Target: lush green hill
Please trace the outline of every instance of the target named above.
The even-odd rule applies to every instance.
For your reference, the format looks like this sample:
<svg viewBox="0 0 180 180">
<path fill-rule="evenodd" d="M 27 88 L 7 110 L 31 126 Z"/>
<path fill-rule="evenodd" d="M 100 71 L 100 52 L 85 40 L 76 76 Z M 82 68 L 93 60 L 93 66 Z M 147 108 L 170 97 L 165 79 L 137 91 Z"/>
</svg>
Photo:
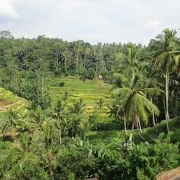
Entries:
<svg viewBox="0 0 180 180">
<path fill-rule="evenodd" d="M 59 78 L 55 79 L 52 84 L 50 91 L 51 96 L 53 100 L 54 103 L 59 97 L 60 100 L 66 91 L 68 94 L 68 100 L 67 100 L 69 107 L 74 101 L 79 99 L 82 98 L 86 104 L 86 111 L 90 113 L 92 113 L 94 109 L 96 109 L 97 105 L 96 102 L 101 98 L 103 98 L 105 106 L 103 112 L 99 112 L 99 117 L 95 123 L 101 124 L 99 125 L 102 126 L 101 123 L 105 126 L 107 126 L 110 128 L 114 129 L 114 130 L 98 131 L 89 131 L 87 134 L 88 138 L 99 141 L 100 140 L 106 140 L 118 137 L 125 137 L 125 133 L 124 130 L 117 130 L 115 129 L 120 129 L 116 126 L 120 124 L 120 123 L 115 122 L 113 125 L 112 119 L 108 117 L 107 111 L 107 107 L 110 103 L 112 101 L 111 98 L 110 93 L 111 87 L 110 85 L 105 83 L 101 80 L 93 81 L 89 80 L 83 81 L 76 77 L 74 77 L 68 76 L 70 77 Z M 162 121 L 154 127 L 144 128 L 143 131 L 143 135 L 144 141 L 148 140 L 151 141 L 157 138 L 161 132 L 166 132 L 166 120 L 165 120 L 163 121 Z M 169 121 L 170 130 L 174 132 L 172 139 L 174 141 L 180 141 L 180 119 L 176 118 Z M 139 141 L 143 141 L 136 131 L 136 140 Z M 65 83 L 63 87 L 58 87 L 58 86 L 61 82 Z M 111 128 L 115 126 L 114 125 L 117 127 L 113 128 Z M 129 133 L 130 135 L 130 130 Z"/>
<path fill-rule="evenodd" d="M 9 109 L 15 109 L 22 113 L 25 113 L 26 111 L 26 106 L 28 105 L 28 101 L 23 98 L 19 97 L 11 92 L 12 91 L 9 91 L 1 87 L 0 88 L 0 116 L 1 116 Z"/>
<path fill-rule="evenodd" d="M 67 95 L 67 105 L 70 106 L 76 101 L 82 98 L 86 105 L 86 111 L 88 112 L 92 112 L 97 105 L 96 102 L 97 102 L 102 98 L 104 102 L 103 113 L 107 112 L 107 107 L 111 101 L 110 94 L 111 86 L 103 81 L 101 80 L 91 81 L 93 80 L 86 80 L 84 81 L 79 79 L 78 77 L 69 76 L 67 77 L 58 78 L 54 79 L 54 78 L 49 81 L 51 81 L 50 86 L 50 96 L 52 100 L 53 105 L 57 102 L 58 98 L 60 101 L 66 93 Z M 7 90 L 1 87 L 0 88 L 0 112 L 3 112 L 10 108 L 17 109 L 23 109 L 27 104 L 27 100 L 17 96 L 10 91 Z"/>
<path fill-rule="evenodd" d="M 57 78 L 52 82 L 51 93 L 53 99 L 61 98 L 64 93 L 67 92 L 68 94 L 68 99 L 71 104 L 74 100 L 76 100 L 82 98 L 87 104 L 87 108 L 91 108 L 95 103 L 97 101 L 101 98 L 103 98 L 107 104 L 110 101 L 109 96 L 111 86 L 103 81 L 101 80 L 91 81 L 93 80 L 84 80 L 86 81 L 81 80 L 77 77 L 71 76 L 67 76 L 69 77 Z M 59 85 L 62 83 L 64 83 L 64 85 Z"/>
<path fill-rule="evenodd" d="M 90 115 L 97 107 L 96 103 L 101 97 L 104 101 L 104 107 L 102 112 L 97 112 L 99 113 L 99 117 L 95 123 L 100 123 L 104 121 L 109 121 L 106 123 L 112 123 L 110 118 L 108 116 L 107 111 L 107 107 L 111 101 L 110 94 L 111 86 L 105 83 L 101 80 L 92 81 L 90 80 L 83 81 L 76 77 L 70 77 L 57 78 L 52 80 L 50 91 L 50 95 L 54 104 L 57 100 L 62 98 L 67 91 L 68 96 L 67 101 L 68 106 L 70 106 L 78 99 L 82 98 L 86 104 L 86 110 Z M 5 112 L 9 109 L 15 109 L 23 113 L 26 112 L 26 108 L 28 101 L 22 98 L 15 95 L 11 92 L 0 87 L 0 117 L 3 117 Z M 106 140 L 118 137 L 126 136 L 124 130 L 116 130 L 119 128 L 115 128 L 115 130 L 100 131 L 91 131 L 87 132 L 87 137 L 92 140 Z M 162 122 L 158 124 L 154 127 L 144 128 L 143 133 L 144 140 L 148 140 L 152 141 L 153 139 L 157 138 L 160 132 L 166 132 L 166 121 L 162 121 Z M 169 126 L 170 124 L 170 130 L 174 131 L 174 135 L 172 137 L 172 141 L 180 141 L 180 118 L 175 119 L 170 121 Z M 136 140 L 140 140 L 140 138 L 137 134 Z"/>
<path fill-rule="evenodd" d="M 81 80 L 77 77 L 67 76 L 69 77 L 58 78 L 54 79 L 51 84 L 50 93 L 51 98 L 53 103 L 57 102 L 58 99 L 62 99 L 62 98 L 66 93 L 67 95 L 67 102 L 68 106 L 71 106 L 76 100 L 83 99 L 86 105 L 86 112 L 91 113 L 96 109 L 97 111 L 97 102 L 102 98 L 104 102 L 103 109 L 101 113 L 99 114 L 102 116 L 107 116 L 106 112 L 108 111 L 107 107 L 110 103 L 111 101 L 110 94 L 111 86 L 103 81 L 97 79 L 96 81 L 88 80 L 84 80 L 86 81 Z"/>
</svg>

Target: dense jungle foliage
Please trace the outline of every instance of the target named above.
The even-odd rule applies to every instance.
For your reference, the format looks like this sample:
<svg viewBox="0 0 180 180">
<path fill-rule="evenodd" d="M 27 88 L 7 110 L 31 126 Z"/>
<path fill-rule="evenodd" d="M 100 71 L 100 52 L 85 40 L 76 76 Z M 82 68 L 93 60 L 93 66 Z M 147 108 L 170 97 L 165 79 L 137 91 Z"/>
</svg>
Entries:
<svg viewBox="0 0 180 180">
<path fill-rule="evenodd" d="M 158 173 L 180 166 L 180 151 L 179 147 L 180 133 L 180 40 L 175 30 L 165 29 L 155 38 L 151 40 L 147 46 L 132 43 L 122 44 L 102 44 L 92 45 L 83 41 L 68 42 L 57 38 L 49 38 L 43 35 L 33 39 L 22 38 L 17 39 L 8 31 L 0 31 L 0 161 L 0 179 L 42 179 L 61 180 L 87 179 L 93 177 L 104 180 L 109 179 L 117 180 L 122 179 L 154 179 Z"/>
</svg>

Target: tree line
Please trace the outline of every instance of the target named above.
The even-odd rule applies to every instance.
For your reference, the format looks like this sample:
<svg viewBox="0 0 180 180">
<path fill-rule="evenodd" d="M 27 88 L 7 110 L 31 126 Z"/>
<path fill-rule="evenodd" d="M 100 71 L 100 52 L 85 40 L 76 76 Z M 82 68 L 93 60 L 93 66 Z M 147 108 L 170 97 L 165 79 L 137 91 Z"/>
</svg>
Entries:
<svg viewBox="0 0 180 180">
<path fill-rule="evenodd" d="M 92 45 L 83 41 L 66 42 L 61 39 L 54 38 L 49 38 L 43 35 L 33 39 L 22 38 L 18 39 L 14 38 L 10 32 L 4 30 L 0 34 L 0 74 L 1 72 L 0 85 L 25 98 L 33 101 L 36 106 L 41 105 L 44 109 L 49 105 L 48 91 L 48 77 L 59 76 L 65 76 L 69 75 L 78 76 L 83 80 L 88 79 L 95 79 L 100 77 L 107 82 L 112 83 L 116 91 L 115 103 L 112 107 L 112 115 L 116 116 L 127 117 L 124 119 L 134 119 L 134 125 L 140 127 L 140 117 L 143 121 L 147 121 L 149 112 L 153 120 L 153 124 L 155 124 L 155 119 L 169 119 L 179 114 L 179 85 L 180 81 L 179 77 L 180 67 L 180 41 L 175 30 L 166 29 L 154 39 L 150 40 L 150 43 L 146 46 L 131 43 L 123 44 L 119 43 L 105 44 L 98 43 L 97 45 Z M 168 123 L 167 130 L 169 130 Z"/>
</svg>

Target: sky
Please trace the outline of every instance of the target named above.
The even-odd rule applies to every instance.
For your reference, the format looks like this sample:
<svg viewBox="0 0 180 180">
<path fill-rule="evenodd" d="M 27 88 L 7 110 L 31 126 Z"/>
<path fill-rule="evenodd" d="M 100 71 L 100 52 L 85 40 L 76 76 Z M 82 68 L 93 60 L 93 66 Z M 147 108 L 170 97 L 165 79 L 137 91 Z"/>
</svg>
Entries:
<svg viewBox="0 0 180 180">
<path fill-rule="evenodd" d="M 107 43 L 119 42 L 124 43 L 130 42 L 146 44 L 153 38 L 155 38 L 157 34 L 161 33 L 163 29 L 167 28 L 180 29 L 180 0 L 0 0 L 0 31 L 4 30 L 8 30 L 12 33 L 14 37 L 22 37 L 33 38 L 39 35 L 45 35 L 49 37 L 55 37 L 70 41 L 79 40 L 83 40 L 90 43 L 95 44 L 98 42 Z"/>
</svg>

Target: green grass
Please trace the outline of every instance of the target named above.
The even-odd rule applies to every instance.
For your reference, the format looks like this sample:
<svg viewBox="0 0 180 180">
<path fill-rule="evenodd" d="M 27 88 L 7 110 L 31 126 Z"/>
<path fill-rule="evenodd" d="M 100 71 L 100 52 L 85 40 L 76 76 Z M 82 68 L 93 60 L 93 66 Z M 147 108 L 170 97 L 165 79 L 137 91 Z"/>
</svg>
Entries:
<svg viewBox="0 0 180 180">
<path fill-rule="evenodd" d="M 167 133 L 166 128 L 167 120 L 163 120 L 154 127 L 145 128 L 143 131 L 143 136 L 145 140 L 152 141 L 153 141 L 155 138 L 156 140 L 159 135 L 159 133 L 163 132 Z M 171 140 L 172 142 L 176 142 L 179 141 L 180 143 L 180 117 L 177 117 L 174 119 L 169 120 L 169 127 L 170 131 L 173 131 L 173 136 L 172 134 Z"/>
<path fill-rule="evenodd" d="M 53 103 L 56 103 L 58 99 L 62 99 L 63 96 L 66 91 L 68 93 L 68 97 L 67 102 L 68 106 L 70 106 L 77 100 L 82 98 L 84 101 L 86 105 L 86 111 L 89 112 L 93 112 L 94 108 L 97 106 L 96 103 L 101 97 L 104 101 L 104 113 L 101 113 L 102 116 L 106 116 L 107 108 L 107 107 L 110 103 L 111 102 L 110 93 L 111 86 L 110 85 L 103 82 L 104 81 L 99 80 L 95 82 L 90 80 L 83 81 L 81 80 L 77 77 L 67 76 L 69 77 L 58 78 L 54 79 L 51 84 L 52 84 L 50 90 L 50 94 Z M 58 87 L 55 85 L 61 82 L 65 82 L 65 85 L 62 87 Z"/>
<path fill-rule="evenodd" d="M 10 109 L 15 109 L 19 112 L 22 113 L 26 113 L 26 108 L 28 105 L 28 101 L 23 98 L 19 97 L 11 92 L 12 91 L 9 91 L 1 87 L 0 88 L 0 117 L 2 117 L 7 110 Z"/>
<path fill-rule="evenodd" d="M 88 139 L 94 142 L 110 141 L 111 140 L 114 138 L 121 138 L 125 137 L 125 133 L 124 130 L 113 130 L 109 131 L 91 131 L 87 132 L 87 134 L 86 135 Z"/>
<path fill-rule="evenodd" d="M 145 141 L 153 142 L 155 138 L 156 140 L 161 132 L 167 133 L 166 128 L 166 121 L 168 120 L 163 120 L 154 127 L 152 127 L 144 128 L 143 131 L 142 136 L 144 139 L 141 138 L 138 134 L 137 130 L 135 130 L 135 140 L 136 142 Z M 105 142 L 111 140 L 112 140 L 115 138 L 121 137 L 125 137 L 125 131 L 123 130 L 113 130 L 111 131 L 91 131 L 87 132 L 87 138 L 94 142 L 100 142 L 104 141 Z M 174 119 L 172 119 L 169 121 L 169 125 L 170 131 L 173 131 L 173 136 L 172 134 L 171 141 L 174 142 L 180 142 L 180 116 L 178 119 L 178 117 Z M 128 130 L 128 134 L 130 134 L 132 130 Z"/>
<path fill-rule="evenodd" d="M 29 104 L 29 103 L 26 99 L 19 97 L 11 92 L 1 87 L 0 88 L 0 131 L 2 130 L 1 128 L 5 126 L 5 124 L 8 119 L 8 110 L 16 110 L 16 111 L 19 115 L 24 116 L 27 112 L 27 108 Z M 14 129 L 9 130 L 12 132 L 14 132 Z M 2 137 L 1 133 L 0 136 L 1 137 Z"/>
</svg>

